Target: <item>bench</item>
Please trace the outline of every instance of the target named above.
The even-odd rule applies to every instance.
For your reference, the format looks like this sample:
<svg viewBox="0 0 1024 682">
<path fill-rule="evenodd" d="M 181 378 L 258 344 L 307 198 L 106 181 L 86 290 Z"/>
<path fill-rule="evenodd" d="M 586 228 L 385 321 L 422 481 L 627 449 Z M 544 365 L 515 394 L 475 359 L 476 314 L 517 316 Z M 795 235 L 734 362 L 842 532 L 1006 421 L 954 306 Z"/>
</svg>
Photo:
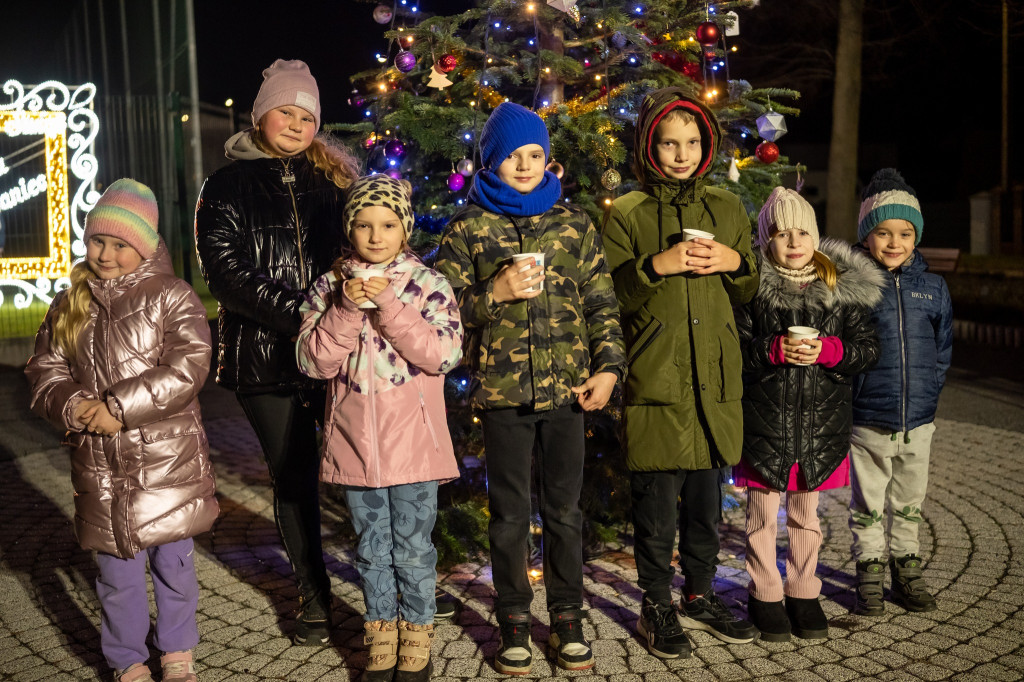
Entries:
<svg viewBox="0 0 1024 682">
<path fill-rule="evenodd" d="M 951 273 L 956 271 L 959 257 L 961 249 L 955 248 L 944 248 L 918 247 L 917 250 L 925 259 L 929 266 L 929 271 L 940 273 Z"/>
</svg>

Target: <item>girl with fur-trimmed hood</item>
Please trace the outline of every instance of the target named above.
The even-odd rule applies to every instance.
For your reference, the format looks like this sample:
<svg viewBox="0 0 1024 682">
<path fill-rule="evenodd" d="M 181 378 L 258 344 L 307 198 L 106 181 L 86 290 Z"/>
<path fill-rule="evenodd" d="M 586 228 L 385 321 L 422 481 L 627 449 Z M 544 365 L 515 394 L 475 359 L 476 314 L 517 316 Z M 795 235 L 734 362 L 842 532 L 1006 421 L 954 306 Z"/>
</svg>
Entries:
<svg viewBox="0 0 1024 682">
<path fill-rule="evenodd" d="M 737 325 L 743 353 L 743 381 L 744 439 L 742 461 L 735 471 L 735 484 L 748 487 L 746 568 L 750 576 L 749 616 L 767 641 L 787 641 L 792 633 L 807 640 L 827 637 L 827 622 L 818 600 L 822 582 L 814 575 L 822 537 L 817 516 L 818 491 L 849 485 L 848 455 L 852 420 L 852 378 L 876 363 L 880 347 L 870 320 L 870 309 L 880 300 L 883 279 L 870 260 L 839 240 L 820 240 L 813 208 L 792 189 L 775 188 L 758 216 L 758 243 L 761 248 L 760 285 L 755 299 L 737 311 Z M 776 520 L 782 491 L 786 492 L 787 527 L 789 538 L 785 588 L 776 561 Z M 818 338 L 793 341 L 786 337 L 790 325 L 816 328 Z"/>
</svg>

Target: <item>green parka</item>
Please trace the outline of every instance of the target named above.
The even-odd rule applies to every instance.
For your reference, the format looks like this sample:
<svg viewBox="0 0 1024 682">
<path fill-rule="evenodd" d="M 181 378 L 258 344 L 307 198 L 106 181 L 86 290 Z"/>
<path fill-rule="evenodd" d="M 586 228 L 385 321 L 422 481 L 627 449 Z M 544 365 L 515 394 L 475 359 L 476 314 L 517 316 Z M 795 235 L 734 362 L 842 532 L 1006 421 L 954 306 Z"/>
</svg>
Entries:
<svg viewBox="0 0 1024 682">
<path fill-rule="evenodd" d="M 731 306 L 750 301 L 758 287 L 758 272 L 751 246 L 750 224 L 740 200 L 731 192 L 707 186 L 706 176 L 717 150 L 721 132 L 712 112 L 676 88 L 666 88 L 645 97 L 637 123 L 633 168 L 644 191 L 632 192 L 614 201 L 602 234 L 621 314 L 628 355 L 624 416 L 628 468 L 634 471 L 698 470 L 735 464 L 740 458 L 742 439 L 742 406 L 741 351 Z M 686 274 L 658 277 L 646 262 L 650 257 L 683 240 L 682 228 L 706 230 L 740 254 L 742 266 L 734 273 L 701 276 Z M 665 113 L 676 106 L 693 113 L 701 130 L 703 154 L 701 164 L 694 176 L 685 180 L 668 179 L 655 164 L 653 131 Z"/>
</svg>

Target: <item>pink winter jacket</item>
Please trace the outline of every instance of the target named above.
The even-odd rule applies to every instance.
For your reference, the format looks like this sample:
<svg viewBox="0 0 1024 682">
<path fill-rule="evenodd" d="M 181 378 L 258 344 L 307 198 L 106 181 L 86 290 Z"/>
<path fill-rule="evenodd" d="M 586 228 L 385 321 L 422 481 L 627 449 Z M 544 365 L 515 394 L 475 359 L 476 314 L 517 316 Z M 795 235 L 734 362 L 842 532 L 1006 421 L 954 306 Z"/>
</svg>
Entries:
<svg viewBox="0 0 1024 682">
<path fill-rule="evenodd" d="M 50 346 L 55 314 L 63 294 L 57 295 L 36 337 L 35 351 L 25 370 L 31 389 L 33 410 L 69 433 L 73 487 L 75 492 L 75 532 L 82 547 L 127 559 L 143 549 L 190 537 L 209 530 L 219 513 L 214 480 L 197 397 L 210 368 L 211 338 L 205 310 L 192 288 L 175 276 L 162 239 L 155 254 L 131 273 L 112 280 L 89 280 L 93 297 L 89 319 L 78 337 L 75 361 Z M 102 399 L 125 426 L 117 435 L 107 437 L 89 434 L 73 415 L 83 399 Z"/>
<path fill-rule="evenodd" d="M 385 267 L 351 261 L 346 267 L 381 269 L 392 285 L 377 296 L 379 310 L 361 310 L 341 292 L 341 285 L 332 271 L 319 278 L 310 292 L 310 302 L 302 306 L 303 321 L 297 344 L 297 359 L 300 370 L 310 377 L 329 380 L 320 480 L 330 483 L 375 488 L 418 482 L 458 478 L 459 473 L 447 424 L 443 393 L 444 377 L 461 359 L 462 327 L 454 295 L 446 279 L 405 252 Z"/>
</svg>

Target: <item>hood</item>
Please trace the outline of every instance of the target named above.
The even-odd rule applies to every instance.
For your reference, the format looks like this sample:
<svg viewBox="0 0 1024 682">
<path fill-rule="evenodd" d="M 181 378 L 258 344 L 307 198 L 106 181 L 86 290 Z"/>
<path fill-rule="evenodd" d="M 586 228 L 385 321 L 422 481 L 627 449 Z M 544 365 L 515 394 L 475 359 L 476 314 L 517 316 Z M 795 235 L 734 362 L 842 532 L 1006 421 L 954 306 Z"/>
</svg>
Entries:
<svg viewBox="0 0 1024 682">
<path fill-rule="evenodd" d="M 150 258 L 143 260 L 133 272 L 114 279 L 104 280 L 96 278 L 87 281 L 94 295 L 99 291 L 105 291 L 113 296 L 117 296 L 145 279 L 157 275 L 175 275 L 169 252 L 164 241 L 161 236 L 156 250 Z"/>
<path fill-rule="evenodd" d="M 645 97 L 638 116 L 635 132 L 633 160 L 633 170 L 645 191 L 652 192 L 659 187 L 663 187 L 675 196 L 688 187 L 702 184 L 717 155 L 721 137 L 721 132 L 716 117 L 703 103 L 687 95 L 681 88 L 671 87 L 654 91 Z M 683 109 L 694 115 L 701 132 L 702 142 L 701 164 L 696 173 L 688 179 L 680 180 L 669 178 L 660 170 L 654 158 L 653 137 L 656 126 L 669 111 L 678 108 Z"/>
<path fill-rule="evenodd" d="M 803 308 L 834 309 L 838 307 L 853 307 L 872 308 L 881 300 L 883 289 L 887 282 L 885 271 L 877 267 L 872 259 L 855 250 L 847 243 L 836 239 L 822 238 L 818 251 L 828 256 L 836 266 L 838 277 L 835 288 L 830 290 L 821 280 L 815 280 L 803 288 L 798 284 L 782 278 L 770 260 L 770 255 L 761 251 L 760 282 L 757 296 L 767 307 L 780 310 L 789 310 Z"/>
<path fill-rule="evenodd" d="M 253 129 L 249 128 L 232 135 L 225 143 L 224 147 L 226 158 L 233 160 L 250 160 L 274 158 L 258 148 L 252 138 Z"/>
</svg>

